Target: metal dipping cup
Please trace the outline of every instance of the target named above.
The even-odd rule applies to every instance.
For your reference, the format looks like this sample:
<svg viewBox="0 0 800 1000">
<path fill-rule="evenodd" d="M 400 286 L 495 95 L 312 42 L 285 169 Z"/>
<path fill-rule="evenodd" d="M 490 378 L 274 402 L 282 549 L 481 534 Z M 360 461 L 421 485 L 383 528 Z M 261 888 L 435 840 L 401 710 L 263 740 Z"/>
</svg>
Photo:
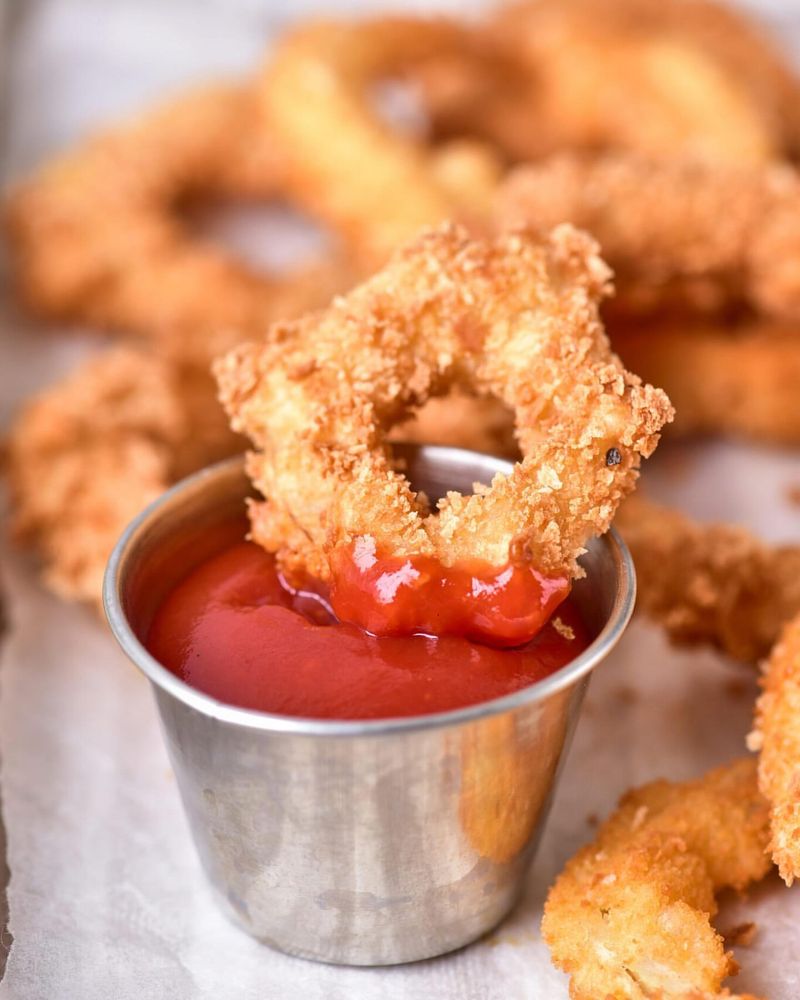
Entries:
<svg viewBox="0 0 800 1000">
<path fill-rule="evenodd" d="M 588 575 L 574 585 L 573 594 L 593 638 L 591 645 L 567 666 L 534 685 L 496 700 L 441 714 L 369 721 L 327 721 L 273 715 L 226 705 L 188 686 L 153 659 L 142 644 L 157 606 L 179 579 L 200 562 L 244 535 L 244 499 L 251 491 L 239 458 L 217 464 L 179 483 L 151 505 L 128 527 L 110 558 L 104 585 L 105 610 L 117 641 L 151 682 L 189 825 L 202 865 L 224 910 L 251 935 L 289 954 L 331 963 L 379 966 L 425 959 L 462 947 L 492 929 L 516 903 L 539 839 L 591 671 L 611 652 L 629 622 L 635 595 L 634 572 L 628 551 L 613 531 L 592 543 L 582 560 Z M 512 466 L 502 460 L 450 447 L 400 447 L 411 483 L 434 500 L 450 488 L 466 492 Z"/>
</svg>

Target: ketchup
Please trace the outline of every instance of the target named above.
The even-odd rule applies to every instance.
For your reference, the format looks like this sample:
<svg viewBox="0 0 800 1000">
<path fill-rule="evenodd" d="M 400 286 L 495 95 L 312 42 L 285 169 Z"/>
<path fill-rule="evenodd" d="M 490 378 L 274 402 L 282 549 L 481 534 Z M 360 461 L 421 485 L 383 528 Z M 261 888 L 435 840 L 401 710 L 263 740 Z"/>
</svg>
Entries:
<svg viewBox="0 0 800 1000">
<path fill-rule="evenodd" d="M 333 551 L 331 605 L 339 619 L 359 626 L 375 635 L 384 636 L 424 633 L 440 636 L 452 634 L 497 646 L 520 646 L 535 637 L 569 593 L 570 585 L 568 578 L 548 578 L 522 559 L 499 569 L 475 560 L 447 567 L 434 557 L 417 555 L 403 557 L 383 555 L 375 550 L 373 539 L 361 537 L 351 546 L 339 548 Z"/>
<path fill-rule="evenodd" d="M 172 672 L 197 689 L 231 705 L 285 715 L 326 719 L 371 719 L 426 714 L 454 709 L 500 697 L 539 681 L 574 659 L 589 643 L 588 633 L 574 605 L 567 599 L 559 608 L 557 617 L 545 624 L 532 640 L 511 650 L 478 644 L 461 635 L 374 636 L 355 625 L 339 622 L 322 587 L 294 591 L 283 582 L 272 556 L 250 542 L 241 542 L 223 550 L 194 569 L 166 598 L 155 615 L 145 643 L 151 654 Z"/>
</svg>

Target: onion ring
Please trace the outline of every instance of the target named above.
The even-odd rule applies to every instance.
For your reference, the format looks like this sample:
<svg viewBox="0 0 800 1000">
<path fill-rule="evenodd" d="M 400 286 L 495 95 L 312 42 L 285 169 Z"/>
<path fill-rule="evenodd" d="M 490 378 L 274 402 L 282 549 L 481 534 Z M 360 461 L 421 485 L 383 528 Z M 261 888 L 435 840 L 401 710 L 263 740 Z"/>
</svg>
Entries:
<svg viewBox="0 0 800 1000">
<path fill-rule="evenodd" d="M 782 877 L 788 886 L 796 879 L 800 879 L 800 614 L 787 624 L 764 666 L 762 681 L 763 692 L 757 703 L 754 729 L 748 738 L 748 748 L 759 751 L 759 788 L 770 803 L 771 853 Z"/>
<path fill-rule="evenodd" d="M 668 321 L 612 329 L 611 342 L 627 366 L 646 380 L 664 388 L 676 409 L 676 419 L 669 432 L 682 435 L 721 434 L 771 443 L 800 444 L 800 344 L 797 328 L 768 321 L 753 321 L 729 327 L 716 323 L 688 320 L 684 322 Z"/>
<path fill-rule="evenodd" d="M 244 86 L 217 86 L 189 92 L 130 123 L 97 136 L 50 164 L 12 193 L 8 207 L 8 228 L 17 288 L 28 307 L 46 318 L 84 322 L 92 326 L 135 333 L 162 342 L 169 338 L 170 350 L 208 359 L 274 320 L 318 306 L 343 284 L 339 268 L 313 267 L 285 277 L 268 278 L 188 230 L 177 211 L 184 200 L 203 194 L 271 199 L 285 195 L 283 162 L 265 128 L 254 95 Z"/>
<path fill-rule="evenodd" d="M 513 171 L 498 193 L 497 219 L 500 226 L 532 225 L 545 228 L 564 220 L 586 229 L 596 237 L 615 275 L 619 300 L 611 303 L 612 310 L 639 313 L 674 309 L 679 302 L 694 313 L 745 307 L 773 317 L 796 321 L 800 316 L 800 183 L 795 170 L 785 165 L 746 169 L 686 160 L 651 160 L 624 154 L 585 159 L 567 155 Z"/>
<path fill-rule="evenodd" d="M 74 371 L 27 402 L 12 427 L 8 439 L 8 466 L 13 530 L 17 540 L 36 548 L 44 561 L 46 584 L 60 596 L 100 604 L 103 574 L 110 552 L 125 527 L 147 504 L 184 475 L 222 457 L 242 450 L 242 441 L 229 430 L 224 414 L 214 399 L 214 384 L 206 370 L 178 365 L 131 347 L 118 347 L 80 365 Z"/>
<path fill-rule="evenodd" d="M 454 151 L 444 158 L 410 137 L 398 134 L 382 121 L 370 102 L 370 88 L 383 78 L 401 75 L 416 64 L 475 47 L 475 37 L 468 29 L 448 20 L 395 17 L 352 23 L 315 21 L 284 37 L 265 69 L 261 86 L 263 105 L 270 129 L 277 135 L 290 165 L 287 176 L 297 198 L 339 231 L 367 265 L 382 264 L 394 249 L 415 235 L 422 226 L 481 212 L 499 175 L 499 164 L 488 150 L 470 146 L 466 164 L 470 179 L 466 198 L 463 184 L 465 145 L 455 147 L 462 160 L 454 172 Z"/>
<path fill-rule="evenodd" d="M 732 997 L 721 982 L 738 968 L 709 921 L 716 911 L 715 894 L 728 887 L 740 890 L 765 876 L 771 865 L 766 849 L 769 836 L 767 803 L 758 791 L 755 758 L 744 758 L 712 771 L 699 780 L 682 784 L 657 781 L 625 794 L 614 814 L 601 827 L 594 842 L 581 849 L 568 863 L 548 894 L 541 930 L 556 965 L 571 975 L 570 996 L 576 1000 L 596 1000 L 600 997 L 658 998 L 664 1000 Z"/>
<path fill-rule="evenodd" d="M 428 232 L 396 255 L 386 269 L 320 314 L 273 327 L 265 343 L 242 346 L 215 365 L 222 398 L 236 430 L 245 432 L 260 451 L 249 459 L 249 472 L 266 500 L 251 507 L 252 537 L 277 555 L 285 570 L 331 581 L 336 614 L 373 632 L 441 631 L 449 625 L 414 619 L 436 608 L 398 605 L 396 618 L 367 602 L 363 616 L 356 607 L 380 574 L 394 566 L 418 598 L 442 585 L 441 573 L 477 563 L 494 580 L 508 571 L 515 579 L 536 579 L 540 598 L 553 585 L 565 597 L 569 579 L 581 573 L 576 560 L 588 538 L 605 530 L 619 501 L 633 487 L 641 458 L 651 453 L 672 410 L 665 395 L 626 372 L 610 350 L 596 313 L 610 276 L 589 237 L 565 225 L 541 241 L 523 233 L 503 235 L 493 242 L 473 240 L 460 227 L 444 226 Z M 459 382 L 482 394 L 495 394 L 515 411 L 517 436 L 524 458 L 509 476 L 498 475 L 489 489 L 467 498 L 453 492 L 439 502 L 436 517 L 393 466 L 383 434 L 412 408 Z M 490 631 L 493 641 L 525 642 L 511 621 L 506 635 L 499 624 Z M 463 633 L 484 638 L 477 610 Z"/>
<path fill-rule="evenodd" d="M 513 161 L 528 161 L 564 149 L 627 149 L 653 155 L 696 154 L 737 164 L 762 162 L 785 153 L 796 154 L 800 149 L 800 115 L 797 111 L 800 88 L 788 60 L 752 21 L 724 6 L 696 0 L 617 0 L 605 5 L 599 18 L 595 0 L 529 0 L 504 7 L 479 29 L 487 44 L 516 57 L 515 78 L 505 81 L 494 72 L 488 82 L 474 61 L 464 58 L 461 66 L 434 67 L 423 75 L 423 87 L 438 131 L 445 135 L 476 135 L 502 148 Z"/>
<path fill-rule="evenodd" d="M 723 524 L 699 524 L 682 514 L 635 495 L 621 505 L 615 522 L 632 552 L 637 571 L 639 607 L 664 626 L 673 641 L 682 645 L 708 644 L 739 660 L 754 662 L 767 655 L 778 638 L 784 623 L 800 612 L 800 545 L 767 546 L 738 526 Z"/>
</svg>

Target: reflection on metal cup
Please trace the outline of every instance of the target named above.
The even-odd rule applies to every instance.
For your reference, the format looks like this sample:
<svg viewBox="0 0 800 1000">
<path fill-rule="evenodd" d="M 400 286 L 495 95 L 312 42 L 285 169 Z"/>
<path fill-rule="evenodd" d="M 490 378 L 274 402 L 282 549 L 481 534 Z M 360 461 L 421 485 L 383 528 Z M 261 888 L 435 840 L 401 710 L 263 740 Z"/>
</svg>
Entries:
<svg viewBox="0 0 800 1000">
<path fill-rule="evenodd" d="M 461 947 L 493 928 L 515 904 L 539 838 L 591 670 L 607 656 L 626 627 L 634 604 L 634 574 L 628 553 L 614 532 L 592 543 L 582 561 L 588 573 L 572 592 L 594 641 L 570 664 L 534 685 L 494 701 L 434 715 L 365 721 L 328 721 L 278 716 L 226 705 L 188 686 L 149 656 L 142 643 L 157 606 L 181 577 L 228 542 L 242 538 L 248 484 L 239 458 L 212 467 L 180 483 L 142 513 L 125 532 L 109 561 L 104 592 L 108 620 L 120 645 L 151 682 L 192 835 L 205 870 L 225 910 L 251 935 L 290 954 L 338 964 L 381 965 L 425 959 Z M 499 459 L 451 448 L 399 447 L 411 483 L 434 499 L 449 489 L 468 491 L 511 467 Z"/>
</svg>

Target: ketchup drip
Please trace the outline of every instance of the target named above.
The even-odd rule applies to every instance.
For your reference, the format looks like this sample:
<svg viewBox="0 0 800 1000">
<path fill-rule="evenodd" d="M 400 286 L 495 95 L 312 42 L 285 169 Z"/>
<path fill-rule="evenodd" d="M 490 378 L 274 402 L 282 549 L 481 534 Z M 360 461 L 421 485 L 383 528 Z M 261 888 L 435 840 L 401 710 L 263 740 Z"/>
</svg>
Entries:
<svg viewBox="0 0 800 1000">
<path fill-rule="evenodd" d="M 287 587 L 277 570 L 273 557 L 254 544 L 243 542 L 227 548 L 198 566 L 166 597 L 156 614 L 144 643 L 155 658 L 190 685 L 228 704 L 286 715 L 330 719 L 369 719 L 416 715 L 449 710 L 497 698 L 533 684 L 573 660 L 588 644 L 588 634 L 576 609 L 568 599 L 559 609 L 558 619 L 544 625 L 533 640 L 514 649 L 499 649 L 470 641 L 462 635 L 377 637 L 354 625 L 338 621 L 322 586 L 295 591 Z M 515 602 L 524 596 L 513 573 L 494 599 L 479 592 L 466 621 L 470 628 L 497 605 L 511 624 L 506 635 L 514 634 L 517 619 L 529 620 Z M 437 623 L 435 607 L 422 622 L 427 628 Z M 448 622 L 457 621 L 455 608 L 446 612 Z"/>
<path fill-rule="evenodd" d="M 456 635 L 498 647 L 519 646 L 531 640 L 541 629 L 570 592 L 569 579 L 548 577 L 540 573 L 524 558 L 498 569 L 480 561 L 463 561 L 448 567 L 432 556 L 414 555 L 405 557 L 389 556 L 377 552 L 371 540 L 361 537 L 354 544 L 335 549 L 332 560 L 331 606 L 339 619 L 359 626 L 375 636 L 425 635 Z"/>
</svg>

